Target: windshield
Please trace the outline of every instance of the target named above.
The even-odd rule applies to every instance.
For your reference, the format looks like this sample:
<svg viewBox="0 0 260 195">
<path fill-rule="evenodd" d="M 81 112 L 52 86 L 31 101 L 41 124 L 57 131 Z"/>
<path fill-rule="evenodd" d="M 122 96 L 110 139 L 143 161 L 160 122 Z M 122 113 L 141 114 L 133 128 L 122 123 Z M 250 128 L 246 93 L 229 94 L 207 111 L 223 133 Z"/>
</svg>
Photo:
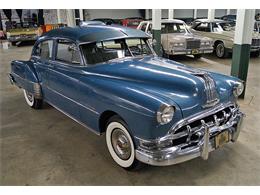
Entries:
<svg viewBox="0 0 260 195">
<path fill-rule="evenodd" d="M 161 29 L 161 33 L 163 34 L 170 33 L 190 33 L 186 25 L 187 24 L 179 23 L 162 23 Z"/>
<path fill-rule="evenodd" d="M 213 32 L 217 32 L 228 31 L 233 31 L 235 27 L 235 24 L 226 22 L 221 22 L 223 23 L 212 23 L 212 26 Z"/>
<path fill-rule="evenodd" d="M 144 56 L 153 54 L 153 52 L 146 39 L 143 39 L 138 38 L 134 39 L 124 39 L 105 41 L 81 45 L 82 50 L 84 57 L 86 60 L 87 64 L 93 64 L 100 63 L 112 60 L 117 59 L 128 57 Z"/>
</svg>

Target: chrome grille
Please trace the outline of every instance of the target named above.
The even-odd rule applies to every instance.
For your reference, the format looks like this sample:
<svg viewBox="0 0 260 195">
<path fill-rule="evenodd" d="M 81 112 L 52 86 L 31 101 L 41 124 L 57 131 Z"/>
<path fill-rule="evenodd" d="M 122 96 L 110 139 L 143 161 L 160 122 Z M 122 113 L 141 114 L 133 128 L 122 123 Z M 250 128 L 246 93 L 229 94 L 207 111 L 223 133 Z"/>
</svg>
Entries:
<svg viewBox="0 0 260 195">
<path fill-rule="evenodd" d="M 252 39 L 251 46 L 260 46 L 260 39 Z"/>
<path fill-rule="evenodd" d="M 206 125 L 209 127 L 218 126 L 216 127 L 225 126 L 232 117 L 235 117 L 238 108 L 233 105 L 231 105 L 221 110 L 220 110 L 213 114 L 190 122 L 181 126 L 174 130 L 173 134 L 172 135 L 172 142 L 173 146 L 181 146 L 182 149 L 193 146 L 198 144 L 203 137 L 204 135 L 204 126 Z M 210 133 L 210 137 L 213 137 L 219 133 L 219 131 L 214 131 L 214 127 L 213 129 Z"/>
<path fill-rule="evenodd" d="M 186 48 L 189 49 L 199 49 L 200 47 L 200 40 L 187 40 L 186 44 Z"/>
</svg>

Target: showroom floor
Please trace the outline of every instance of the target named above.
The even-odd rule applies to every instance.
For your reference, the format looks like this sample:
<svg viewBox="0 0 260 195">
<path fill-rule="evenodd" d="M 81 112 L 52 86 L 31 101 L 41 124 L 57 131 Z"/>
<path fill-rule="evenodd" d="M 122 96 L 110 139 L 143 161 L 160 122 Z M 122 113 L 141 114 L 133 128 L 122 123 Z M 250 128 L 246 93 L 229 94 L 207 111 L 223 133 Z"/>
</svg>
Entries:
<svg viewBox="0 0 260 195">
<path fill-rule="evenodd" d="M 1 148 L 0 159 L 0 185 L 260 185 L 260 103 L 260 58 L 252 58 L 250 62 L 246 95 L 246 99 L 239 103 L 247 116 L 244 121 L 244 126 L 237 143 L 227 145 L 223 148 L 210 154 L 209 160 L 205 161 L 199 158 L 177 165 L 166 167 L 156 167 L 148 166 L 138 172 L 127 172 L 115 164 L 107 151 L 104 136 L 97 136 L 50 106 L 44 104 L 44 109 L 37 111 L 29 108 L 26 104 L 21 90 L 10 84 L 7 75 L 10 69 L 10 61 L 16 59 L 29 59 L 31 46 L 13 47 L 8 50 L 0 50 L 0 104 L 1 108 L 0 117 L 0 126 L 1 130 L 0 143 Z M 192 57 L 176 58 L 182 63 L 223 73 L 229 75 L 231 59 L 218 59 L 211 54 L 195 62 Z"/>
</svg>

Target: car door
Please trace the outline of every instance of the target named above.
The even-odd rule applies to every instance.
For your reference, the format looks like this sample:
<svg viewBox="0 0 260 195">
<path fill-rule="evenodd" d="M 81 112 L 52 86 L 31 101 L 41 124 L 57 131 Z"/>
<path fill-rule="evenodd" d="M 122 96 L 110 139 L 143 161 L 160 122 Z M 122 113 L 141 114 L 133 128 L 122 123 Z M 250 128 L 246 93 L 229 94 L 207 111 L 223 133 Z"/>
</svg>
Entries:
<svg viewBox="0 0 260 195">
<path fill-rule="evenodd" d="M 49 65 L 49 61 L 52 60 L 53 54 L 54 41 L 52 40 L 43 40 L 45 41 L 38 42 L 35 46 L 32 52 L 31 60 L 33 63 L 40 83 L 44 99 L 47 94 L 48 76 L 47 74 Z"/>
<path fill-rule="evenodd" d="M 78 86 L 80 75 L 82 71 L 82 63 L 80 57 L 80 53 L 76 44 L 70 40 L 62 39 L 57 39 L 55 43 L 55 52 L 53 60 L 49 61 L 48 68 L 48 89 L 49 93 L 48 97 L 48 101 L 53 105 L 76 120 L 80 120 L 80 114 L 79 109 L 80 107 L 78 95 Z"/>
</svg>

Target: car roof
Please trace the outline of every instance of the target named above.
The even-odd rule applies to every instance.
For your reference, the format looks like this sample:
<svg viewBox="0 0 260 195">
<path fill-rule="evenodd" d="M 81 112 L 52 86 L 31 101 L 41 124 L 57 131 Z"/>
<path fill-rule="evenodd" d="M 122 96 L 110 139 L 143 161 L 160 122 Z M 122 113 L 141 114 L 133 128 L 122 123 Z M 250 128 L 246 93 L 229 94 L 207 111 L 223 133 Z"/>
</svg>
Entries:
<svg viewBox="0 0 260 195">
<path fill-rule="evenodd" d="M 117 25 L 89 25 L 85 27 L 76 26 L 78 27 L 65 27 L 56 29 L 49 31 L 43 35 L 40 39 L 57 38 L 64 38 L 72 40 L 78 43 L 79 44 L 84 43 L 99 42 L 105 40 L 109 40 L 125 38 L 150 38 L 147 34 L 140 30 L 125 27 Z"/>
<path fill-rule="evenodd" d="M 209 22 L 207 23 L 212 22 L 227 22 L 229 21 L 225 21 L 220 19 L 212 19 L 214 20 L 206 19 L 196 19 L 195 22 L 197 21 L 200 22 Z"/>
<path fill-rule="evenodd" d="M 182 24 L 186 22 L 183 21 L 178 19 L 161 19 L 161 23 L 178 23 Z M 152 22 L 152 20 L 149 20 L 149 22 Z"/>
</svg>

